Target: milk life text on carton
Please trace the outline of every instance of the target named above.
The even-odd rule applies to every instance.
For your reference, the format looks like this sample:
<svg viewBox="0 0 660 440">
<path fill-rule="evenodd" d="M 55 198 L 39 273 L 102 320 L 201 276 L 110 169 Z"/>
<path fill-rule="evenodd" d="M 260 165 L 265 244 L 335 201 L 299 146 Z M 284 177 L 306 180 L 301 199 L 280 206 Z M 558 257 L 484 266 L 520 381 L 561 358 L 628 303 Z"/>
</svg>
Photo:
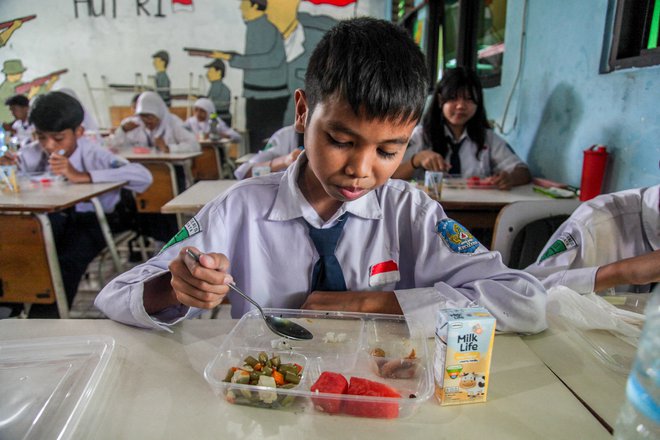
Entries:
<svg viewBox="0 0 660 440">
<path fill-rule="evenodd" d="M 482 402 L 486 401 L 488 385 L 490 378 L 489 374 L 496 319 L 484 308 L 464 308 L 462 309 L 443 309 L 438 311 L 436 333 L 435 337 L 436 349 L 434 363 L 434 373 L 436 385 L 436 396 L 442 405 L 449 405 Z"/>
</svg>

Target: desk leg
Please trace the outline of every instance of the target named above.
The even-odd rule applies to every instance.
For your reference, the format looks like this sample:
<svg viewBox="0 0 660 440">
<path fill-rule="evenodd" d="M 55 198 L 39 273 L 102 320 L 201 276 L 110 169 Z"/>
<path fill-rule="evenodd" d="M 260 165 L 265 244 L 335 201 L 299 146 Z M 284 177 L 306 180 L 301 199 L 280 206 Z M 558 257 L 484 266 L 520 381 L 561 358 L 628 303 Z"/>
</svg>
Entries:
<svg viewBox="0 0 660 440">
<path fill-rule="evenodd" d="M 110 253 L 112 257 L 115 268 L 117 272 L 122 272 L 123 268 L 116 248 L 115 243 L 113 238 L 104 212 L 101 204 L 97 197 L 93 197 L 91 200 L 94 205 L 95 210 L 97 218 Z"/>
<path fill-rule="evenodd" d="M 194 181 L 192 170 L 192 160 L 187 160 L 182 163 L 183 168 L 186 186 L 187 187 L 181 190 L 184 190 L 188 188 L 193 185 Z"/>
<path fill-rule="evenodd" d="M 64 287 L 54 238 L 50 222 L 47 214 L 39 213 L 34 213 L 41 223 L 43 232 L 47 258 L 50 269 L 58 311 L 61 319 L 69 319 L 69 312 L 68 303 Z"/>
</svg>

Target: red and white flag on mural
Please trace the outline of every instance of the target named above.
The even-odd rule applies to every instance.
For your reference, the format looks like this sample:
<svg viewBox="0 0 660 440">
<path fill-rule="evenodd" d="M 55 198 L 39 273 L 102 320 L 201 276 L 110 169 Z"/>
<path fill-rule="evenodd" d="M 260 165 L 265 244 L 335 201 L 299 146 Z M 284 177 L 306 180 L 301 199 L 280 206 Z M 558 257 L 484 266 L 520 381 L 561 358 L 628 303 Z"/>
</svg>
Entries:
<svg viewBox="0 0 660 440">
<path fill-rule="evenodd" d="M 193 0 L 171 0 L 172 4 L 172 11 L 174 12 L 178 12 L 182 11 L 187 12 L 193 12 L 194 10 Z"/>
<path fill-rule="evenodd" d="M 353 3 L 357 3 L 357 0 L 306 0 L 316 5 L 327 4 L 339 7 L 343 7 Z"/>
</svg>

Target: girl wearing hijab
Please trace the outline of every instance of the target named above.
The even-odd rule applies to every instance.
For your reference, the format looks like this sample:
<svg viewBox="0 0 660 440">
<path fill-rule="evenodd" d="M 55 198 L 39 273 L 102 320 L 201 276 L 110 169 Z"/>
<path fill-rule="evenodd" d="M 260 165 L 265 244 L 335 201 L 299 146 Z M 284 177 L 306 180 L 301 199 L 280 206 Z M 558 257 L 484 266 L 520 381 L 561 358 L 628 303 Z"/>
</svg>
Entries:
<svg viewBox="0 0 660 440">
<path fill-rule="evenodd" d="M 191 131 L 195 135 L 197 139 L 208 139 L 211 127 L 211 115 L 216 114 L 216 109 L 214 104 L 209 98 L 200 98 L 193 104 L 193 115 L 186 120 L 185 127 Z M 221 139 L 228 139 L 234 142 L 240 142 L 241 138 L 240 134 L 232 129 L 220 118 L 216 116 L 217 124 L 217 132 Z"/>
<path fill-rule="evenodd" d="M 187 152 L 199 152 L 201 148 L 194 135 L 184 127 L 184 124 L 178 116 L 170 113 L 165 103 L 159 95 L 154 92 L 148 91 L 142 93 L 138 99 L 136 107 L 136 113 L 143 122 L 144 127 L 137 127 L 134 129 L 142 129 L 140 136 L 143 142 L 142 146 L 154 148 L 162 152 L 176 153 Z"/>
</svg>

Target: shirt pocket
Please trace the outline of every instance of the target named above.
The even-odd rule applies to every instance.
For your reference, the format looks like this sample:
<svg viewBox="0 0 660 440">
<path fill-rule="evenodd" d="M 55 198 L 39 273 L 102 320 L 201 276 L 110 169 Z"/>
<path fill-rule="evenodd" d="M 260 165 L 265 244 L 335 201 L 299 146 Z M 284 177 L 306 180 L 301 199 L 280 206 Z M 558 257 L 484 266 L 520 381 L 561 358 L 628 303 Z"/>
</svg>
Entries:
<svg viewBox="0 0 660 440">
<path fill-rule="evenodd" d="M 370 288 L 374 290 L 393 291 L 396 285 L 401 279 L 399 264 L 399 257 L 398 253 L 392 253 L 388 256 L 385 256 L 381 259 L 373 259 L 368 269 L 368 284 Z"/>
</svg>

